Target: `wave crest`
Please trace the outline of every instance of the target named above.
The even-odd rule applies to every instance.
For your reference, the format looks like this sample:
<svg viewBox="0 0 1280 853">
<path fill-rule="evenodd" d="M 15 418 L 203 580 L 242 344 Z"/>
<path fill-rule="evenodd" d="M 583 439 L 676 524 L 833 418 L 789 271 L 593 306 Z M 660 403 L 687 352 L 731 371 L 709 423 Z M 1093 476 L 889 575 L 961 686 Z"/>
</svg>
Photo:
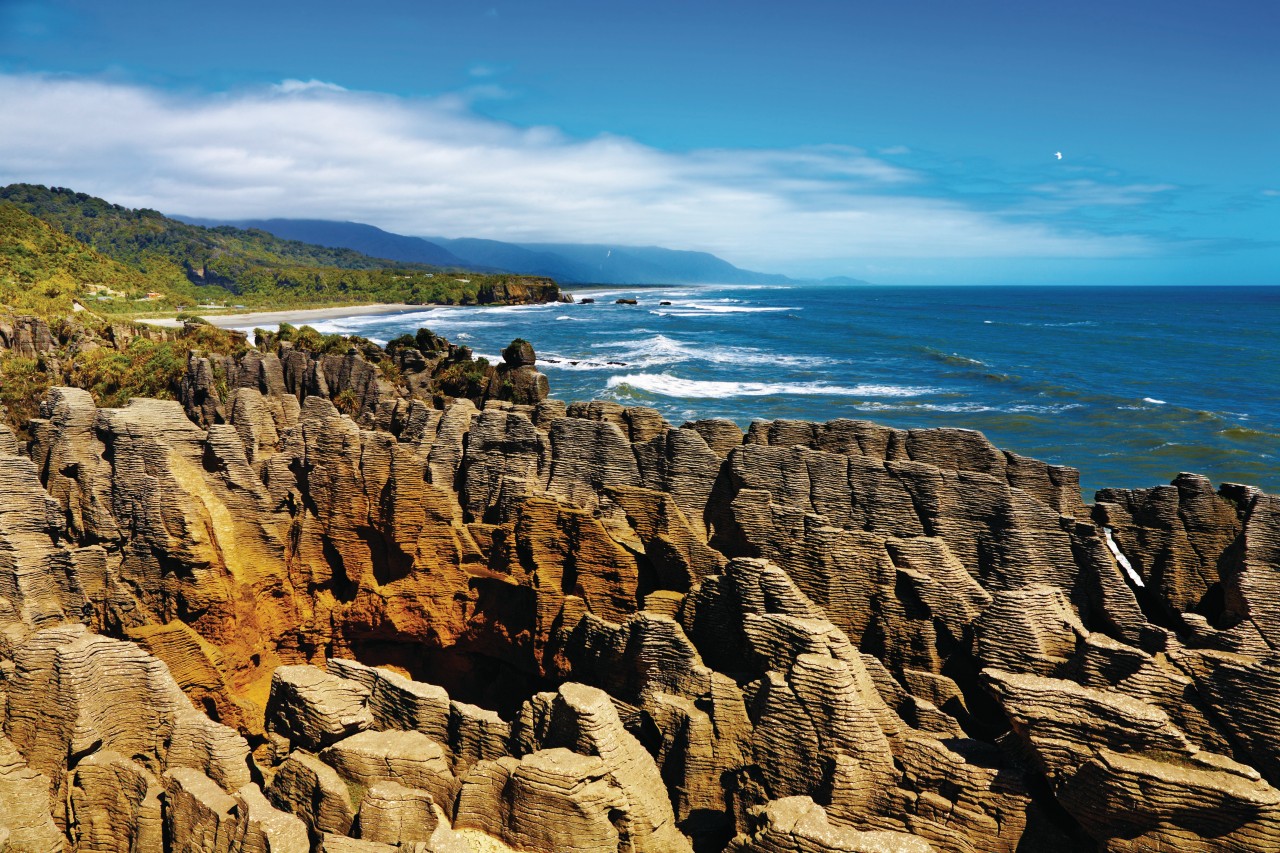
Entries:
<svg viewBox="0 0 1280 853">
<path fill-rule="evenodd" d="M 782 395 L 869 397 L 901 397 L 918 396 L 938 392 L 935 388 L 872 384 L 845 386 L 833 385 L 822 382 L 770 382 L 699 380 L 686 379 L 663 373 L 637 373 L 611 376 L 607 382 L 607 389 L 614 390 L 627 388 L 670 397 L 709 399 Z"/>
</svg>

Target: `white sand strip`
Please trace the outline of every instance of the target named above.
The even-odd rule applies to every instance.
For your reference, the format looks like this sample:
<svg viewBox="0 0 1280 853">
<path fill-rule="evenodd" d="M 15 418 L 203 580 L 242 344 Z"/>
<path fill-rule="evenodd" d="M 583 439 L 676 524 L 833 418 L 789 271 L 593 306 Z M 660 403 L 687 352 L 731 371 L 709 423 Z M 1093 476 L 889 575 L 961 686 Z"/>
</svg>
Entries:
<svg viewBox="0 0 1280 853">
<path fill-rule="evenodd" d="M 204 316 L 211 324 L 222 328 L 273 327 L 286 322 L 298 327 L 312 322 L 358 316 L 389 315 L 452 307 L 441 305 L 411 305 L 399 303 L 380 303 L 368 305 L 348 305 L 323 308 L 248 312 L 242 313 Z M 184 324 L 175 317 L 137 319 L 141 322 L 165 327 L 180 327 Z"/>
</svg>

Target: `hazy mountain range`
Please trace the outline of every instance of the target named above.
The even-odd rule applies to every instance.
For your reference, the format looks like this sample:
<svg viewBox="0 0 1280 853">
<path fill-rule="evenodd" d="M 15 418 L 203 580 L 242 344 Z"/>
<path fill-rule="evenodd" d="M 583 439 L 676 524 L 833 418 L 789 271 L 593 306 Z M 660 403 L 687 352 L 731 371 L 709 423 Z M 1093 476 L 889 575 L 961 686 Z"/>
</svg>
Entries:
<svg viewBox="0 0 1280 853">
<path fill-rule="evenodd" d="M 420 263 L 490 272 L 514 272 L 552 277 L 562 284 L 697 284 L 701 283 L 752 284 L 814 283 L 781 275 L 744 270 L 712 254 L 655 247 L 617 246 L 598 244 L 551 243 L 516 243 L 474 238 L 428 238 L 399 235 L 362 223 L 304 219 L 215 220 L 176 216 L 184 222 L 208 226 L 221 225 L 259 229 L 285 239 L 331 247 L 352 249 L 370 256 L 408 263 Z M 867 284 L 845 276 L 820 280 L 829 284 Z"/>
</svg>

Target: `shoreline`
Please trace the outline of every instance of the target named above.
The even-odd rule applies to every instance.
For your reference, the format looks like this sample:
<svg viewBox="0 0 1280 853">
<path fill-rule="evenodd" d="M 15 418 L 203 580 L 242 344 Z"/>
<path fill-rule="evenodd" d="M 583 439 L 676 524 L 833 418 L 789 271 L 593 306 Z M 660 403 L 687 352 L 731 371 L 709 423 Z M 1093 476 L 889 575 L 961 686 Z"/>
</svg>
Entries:
<svg viewBox="0 0 1280 853">
<path fill-rule="evenodd" d="M 303 325 L 311 321 L 329 320 L 357 316 L 372 316 L 391 315 L 444 308 L 487 307 L 476 305 L 467 306 L 442 304 L 371 303 L 360 305 L 342 305 L 312 308 L 248 310 L 231 313 L 201 313 L 197 310 L 186 312 L 199 316 L 218 328 L 243 328 L 252 324 L 275 325 L 285 322 L 295 325 Z M 645 284 L 635 285 L 591 284 L 574 287 L 574 291 L 561 290 L 570 296 L 575 292 L 587 293 L 653 289 L 678 286 L 704 287 L 709 285 L 671 285 Z M 175 316 L 157 317 L 132 317 L 130 321 L 168 328 L 181 328 L 184 323 Z"/>
<path fill-rule="evenodd" d="M 316 320 L 329 320 L 357 316 L 392 315 L 444 308 L 453 308 L 461 306 L 435 304 L 413 305 L 402 303 L 375 303 L 366 305 L 347 305 L 322 308 L 303 308 L 240 312 L 235 314 L 197 315 L 219 328 L 241 328 L 252 325 L 277 326 L 282 322 L 297 326 Z M 139 318 L 133 321 L 168 328 L 180 328 L 184 323 L 175 317 Z"/>
</svg>

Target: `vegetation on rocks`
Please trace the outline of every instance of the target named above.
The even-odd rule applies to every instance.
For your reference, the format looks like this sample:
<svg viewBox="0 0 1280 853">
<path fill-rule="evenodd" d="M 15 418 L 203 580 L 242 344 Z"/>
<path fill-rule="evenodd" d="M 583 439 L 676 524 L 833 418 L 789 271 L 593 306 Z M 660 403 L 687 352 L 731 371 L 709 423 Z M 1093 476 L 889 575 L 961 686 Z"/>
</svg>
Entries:
<svg viewBox="0 0 1280 853">
<path fill-rule="evenodd" d="M 23 435 L 27 421 L 38 415 L 40 401 L 52 386 L 71 385 L 88 390 L 100 407 L 121 407 L 134 397 L 176 399 L 189 353 L 194 350 L 240 356 L 248 347 L 243 335 L 202 322 L 187 322 L 181 330 L 163 331 L 126 322 L 109 323 L 88 312 L 54 323 L 50 329 L 51 348 L 36 352 L 20 349 L 0 350 L 0 402 L 5 408 L 5 420 L 14 431 Z"/>
</svg>

